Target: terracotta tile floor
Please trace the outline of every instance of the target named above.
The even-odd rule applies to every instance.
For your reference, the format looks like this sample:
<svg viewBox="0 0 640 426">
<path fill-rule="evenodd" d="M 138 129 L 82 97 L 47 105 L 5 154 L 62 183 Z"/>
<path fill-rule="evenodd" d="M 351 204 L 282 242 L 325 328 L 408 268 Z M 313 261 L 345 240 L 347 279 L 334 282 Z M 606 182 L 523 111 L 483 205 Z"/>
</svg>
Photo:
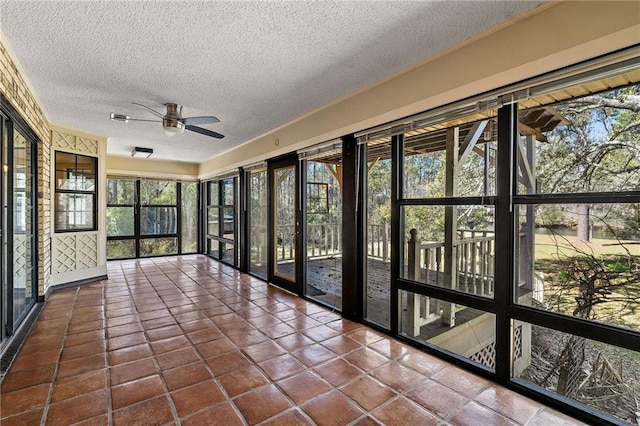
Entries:
<svg viewBox="0 0 640 426">
<path fill-rule="evenodd" d="M 1 387 L 0 423 L 4 426 L 37 424 L 130 425 L 134 424 L 219 425 L 267 424 L 278 425 L 370 425 L 379 424 L 400 425 L 579 424 L 575 420 L 367 328 L 343 319 L 339 315 L 202 256 L 195 255 L 108 263 L 109 280 L 53 292 Z"/>
</svg>

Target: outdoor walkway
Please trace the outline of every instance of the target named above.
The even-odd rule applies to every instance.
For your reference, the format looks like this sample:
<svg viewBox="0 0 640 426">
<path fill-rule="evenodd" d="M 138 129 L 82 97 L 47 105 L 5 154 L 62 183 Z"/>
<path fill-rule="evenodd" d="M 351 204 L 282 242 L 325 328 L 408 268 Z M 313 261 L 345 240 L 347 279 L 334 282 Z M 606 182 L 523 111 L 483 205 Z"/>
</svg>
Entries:
<svg viewBox="0 0 640 426">
<path fill-rule="evenodd" d="M 581 424 L 569 417 L 356 323 L 341 319 L 338 315 L 201 255 L 109 262 L 109 279 L 98 283 L 56 291 L 50 297 L 1 387 L 0 423 L 4 425 L 100 425 L 104 424 L 239 425 L 253 424 L 294 425 L 365 425 L 384 424 L 410 425 Z"/>
</svg>

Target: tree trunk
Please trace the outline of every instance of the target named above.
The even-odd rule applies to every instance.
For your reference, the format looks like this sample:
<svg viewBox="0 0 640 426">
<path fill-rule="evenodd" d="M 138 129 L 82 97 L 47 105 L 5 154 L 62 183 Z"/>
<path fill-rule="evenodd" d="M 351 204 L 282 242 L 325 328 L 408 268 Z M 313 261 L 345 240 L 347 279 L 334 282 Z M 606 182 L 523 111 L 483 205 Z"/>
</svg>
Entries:
<svg viewBox="0 0 640 426">
<path fill-rule="evenodd" d="M 590 211 L 589 213 L 590 208 L 588 204 L 578 204 L 578 209 L 577 238 L 578 242 L 582 242 L 584 243 L 590 241 Z"/>
</svg>

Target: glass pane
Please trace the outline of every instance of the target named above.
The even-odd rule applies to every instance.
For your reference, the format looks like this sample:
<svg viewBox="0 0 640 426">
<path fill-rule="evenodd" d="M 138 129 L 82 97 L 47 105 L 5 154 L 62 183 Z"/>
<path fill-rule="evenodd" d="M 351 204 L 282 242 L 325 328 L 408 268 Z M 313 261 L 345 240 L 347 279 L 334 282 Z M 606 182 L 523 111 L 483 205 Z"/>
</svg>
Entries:
<svg viewBox="0 0 640 426">
<path fill-rule="evenodd" d="M 496 146 L 494 134 L 494 119 L 489 119 L 438 129 L 429 128 L 418 130 L 405 134 L 404 145 L 404 198 L 438 198 L 446 196 L 487 196 L 495 194 L 495 180 Z M 447 174 L 447 160 L 452 170 Z"/>
<path fill-rule="evenodd" d="M 219 207 L 209 207 L 208 210 L 207 233 L 213 236 L 219 236 Z"/>
<path fill-rule="evenodd" d="M 96 170 L 97 158 L 80 155 L 76 155 L 76 189 L 86 191 L 91 191 L 95 190 L 95 185 L 97 172 Z"/>
<path fill-rule="evenodd" d="M 637 376 L 640 371 L 640 352 L 625 349 L 543 327 L 514 321 L 513 330 L 513 375 L 549 391 L 554 392 L 617 418 L 625 424 L 635 424 L 637 420 L 637 409 L 636 401 L 640 401 L 640 383 Z"/>
<path fill-rule="evenodd" d="M 223 210 L 224 214 L 223 219 L 224 220 L 223 225 L 223 237 L 229 239 L 234 240 L 235 230 L 234 218 L 235 214 L 235 207 L 224 207 Z"/>
<path fill-rule="evenodd" d="M 638 111 L 629 105 L 630 96 L 637 96 L 640 86 L 636 84 L 542 107 L 533 107 L 520 112 L 520 129 L 522 136 L 519 148 L 519 174 L 522 178 L 518 193 L 563 193 L 640 190 L 640 175 L 637 170 L 640 166 L 638 127 L 635 123 L 638 119 Z"/>
<path fill-rule="evenodd" d="M 208 182 L 208 205 L 219 205 L 219 181 Z"/>
<path fill-rule="evenodd" d="M 249 184 L 249 226 L 250 252 L 249 271 L 261 277 L 266 278 L 267 274 L 267 172 L 264 168 L 263 170 L 250 171 Z"/>
<path fill-rule="evenodd" d="M 220 258 L 220 243 L 216 240 L 208 239 L 207 242 L 207 253 L 211 256 L 218 259 Z"/>
<path fill-rule="evenodd" d="M 198 182 L 183 182 L 181 190 L 181 234 L 182 253 L 195 253 L 198 249 L 198 189 Z"/>
<path fill-rule="evenodd" d="M 14 204 L 13 213 L 13 275 L 12 279 L 13 285 L 13 320 L 17 322 L 20 318 L 35 301 L 34 262 L 33 256 L 34 240 L 33 205 L 33 195 L 32 191 L 33 179 L 33 166 L 31 144 L 23 135 L 15 130 L 14 135 L 13 158 L 13 200 Z"/>
<path fill-rule="evenodd" d="M 295 280 L 295 243 L 296 225 L 295 221 L 296 211 L 296 184 L 295 167 L 291 166 L 274 170 L 275 194 L 274 228 L 275 234 L 274 257 L 275 261 L 274 270 L 274 274 L 293 281 Z"/>
<path fill-rule="evenodd" d="M 495 253 L 494 210 L 492 206 L 474 206 L 408 206 L 402 208 L 405 240 L 404 263 L 400 273 L 402 277 L 440 287 L 449 288 L 486 297 L 493 297 Z"/>
<path fill-rule="evenodd" d="M 236 264 L 235 259 L 234 245 L 232 244 L 226 243 L 222 243 L 221 246 L 220 258 L 225 261 L 233 265 L 235 265 Z"/>
<path fill-rule="evenodd" d="M 64 189 L 71 190 L 75 189 L 75 179 L 76 155 L 62 152 L 56 152 L 55 158 L 56 160 L 56 189 Z"/>
<path fill-rule="evenodd" d="M 97 158 L 80 155 L 61 152 L 56 152 L 56 189 L 75 191 L 94 191 L 95 189 L 97 162 Z"/>
<path fill-rule="evenodd" d="M 235 178 L 225 179 L 222 183 L 222 204 L 227 206 L 235 204 Z"/>
<path fill-rule="evenodd" d="M 106 248 L 107 254 L 107 259 L 135 258 L 136 255 L 135 250 L 135 240 L 107 240 Z"/>
<path fill-rule="evenodd" d="M 413 339 L 430 343 L 484 365 L 491 368 L 495 368 L 495 315 L 476 309 L 405 291 L 400 291 L 401 314 L 400 323 L 401 333 Z"/>
<path fill-rule="evenodd" d="M 107 205 L 133 205 L 135 192 L 135 180 L 130 178 L 107 178 Z"/>
<path fill-rule="evenodd" d="M 177 233 L 177 207 L 140 207 L 140 231 L 141 235 L 150 235 L 173 234 Z"/>
<path fill-rule="evenodd" d="M 517 303 L 640 331 L 640 317 L 637 313 L 640 307 L 640 203 L 617 203 L 613 204 L 564 204 L 519 206 L 516 212 L 519 219 L 519 231 L 516 243 Z"/>
<path fill-rule="evenodd" d="M 140 256 L 142 257 L 163 255 L 178 254 L 178 249 L 177 238 L 155 238 L 151 239 L 140 239 Z"/>
<path fill-rule="evenodd" d="M 367 178 L 366 245 L 367 249 L 365 315 L 366 320 L 377 324 L 386 328 L 390 328 L 390 284 L 391 280 L 390 257 L 391 252 L 390 248 L 391 180 L 391 146 L 389 142 L 381 143 L 372 142 L 367 148 Z"/>
<path fill-rule="evenodd" d="M 57 231 L 64 230 L 90 230 L 94 229 L 94 209 L 93 202 L 94 194 L 70 193 L 55 193 L 55 228 Z"/>
<path fill-rule="evenodd" d="M 306 286 L 305 291 L 306 295 L 326 303 L 338 309 L 342 309 L 342 196 L 340 184 L 337 178 L 341 174 L 341 169 L 338 164 L 324 162 L 319 158 L 306 163 L 307 182 L 306 201 L 307 210 L 306 215 L 306 255 L 307 259 L 305 280 Z M 333 151 L 330 159 L 339 156 L 341 151 Z"/>
<path fill-rule="evenodd" d="M 153 180 L 141 180 L 140 184 L 141 192 L 140 197 L 141 201 L 141 205 L 176 205 L 177 201 L 177 184 L 175 181 Z"/>
<path fill-rule="evenodd" d="M 130 236 L 134 235 L 134 207 L 110 207 L 108 206 L 106 211 L 107 227 L 107 236 Z"/>
</svg>

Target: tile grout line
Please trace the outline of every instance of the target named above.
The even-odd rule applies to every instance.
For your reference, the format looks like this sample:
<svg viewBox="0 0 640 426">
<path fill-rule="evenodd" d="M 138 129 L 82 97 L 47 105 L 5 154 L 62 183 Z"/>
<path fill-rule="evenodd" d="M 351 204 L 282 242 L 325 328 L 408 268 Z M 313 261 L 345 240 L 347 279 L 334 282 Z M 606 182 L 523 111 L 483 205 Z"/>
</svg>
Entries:
<svg viewBox="0 0 640 426">
<path fill-rule="evenodd" d="M 239 411 L 228 395 L 226 391 L 219 381 L 202 355 L 194 343 L 190 339 L 186 330 L 182 327 L 182 323 L 176 319 L 175 315 L 171 312 L 170 308 L 166 305 L 165 301 L 158 292 L 158 296 L 166 307 L 168 312 L 176 322 L 177 326 L 182 330 L 183 335 L 189 343 L 191 348 L 207 370 L 225 398 L 229 403 L 239 417 L 244 420 L 244 418 Z M 184 418 L 185 420 L 209 408 L 211 407 L 207 407 L 190 414 Z M 198 308 L 198 311 L 201 311 L 200 307 L 188 296 L 181 290 L 182 294 L 190 300 L 192 304 Z M 205 318 L 211 322 L 212 326 L 216 327 L 220 332 L 224 334 L 221 330 L 219 330 L 213 321 L 205 315 Z M 169 277 L 165 274 L 170 281 L 179 289 L 181 288 Z M 175 416 L 177 420 L 178 424 L 180 424 L 179 416 L 178 416 L 176 408 Z M 163 386 L 168 389 L 164 380 L 162 373 L 160 369 L 162 378 Z M 197 385 L 197 383 L 182 388 L 182 389 Z M 170 400 L 171 398 L 170 394 L 167 389 L 167 393 Z M 154 351 L 154 360 L 156 355 Z M 221 402 L 215 405 L 223 404 Z M 195 284 L 200 285 L 194 281 Z M 173 406 L 173 401 L 171 401 L 171 402 Z M 153 352 L 153 348 L 151 345 L 152 350 Z"/>
<path fill-rule="evenodd" d="M 50 387 L 44 407 L 41 419 L 40 426 L 45 426 L 48 417 L 48 413 L 55 386 L 65 345 L 69 329 L 70 329 L 72 319 L 78 297 L 80 291 L 80 287 L 78 287 L 75 292 L 71 309 L 71 313 L 68 318 L 60 349 L 60 352 L 58 356 L 58 361 L 56 362 L 52 376 Z"/>
<path fill-rule="evenodd" d="M 208 370 L 223 393 L 238 415 L 246 422 L 246 420 L 235 403 L 234 399 L 238 398 L 264 386 L 273 385 L 283 394 L 292 405 L 293 406 L 286 410 L 268 418 L 258 423 L 259 424 L 278 417 L 284 413 L 299 408 L 281 388 L 276 382 L 272 380 L 269 376 L 248 353 L 246 353 L 245 348 L 241 348 L 234 343 L 224 331 L 220 330 L 213 320 L 203 313 L 207 319 L 209 319 L 217 330 L 221 332 L 225 338 L 231 341 L 236 350 L 245 356 L 252 364 L 255 368 L 259 370 L 262 374 L 270 383 L 247 391 L 237 395 L 232 398 L 229 396 L 226 390 L 219 381 L 204 358 L 202 358 Z M 209 292 L 206 292 L 217 299 L 233 312 L 241 317 L 242 321 L 250 325 L 254 330 L 259 331 L 263 334 L 259 329 L 237 313 L 239 312 L 234 309 Z M 187 338 L 192 345 L 199 356 L 202 356 L 189 337 L 187 335 Z M 202 285 L 196 282 L 199 287 L 206 291 L 206 289 L 202 287 Z M 265 335 L 269 339 L 265 341 L 274 341 L 270 337 Z M 235 292 L 239 297 L 245 297 L 237 292 Z M 245 298 L 248 302 L 253 304 L 257 307 L 253 302 Z M 202 311 L 198 305 L 194 303 L 198 307 L 198 311 Z M 267 299 L 268 295 L 261 292 Z M 220 283 L 223 287 L 229 288 L 223 284 Z M 308 415 L 303 411 L 301 412 L 308 417 Z M 267 310 L 265 315 L 269 315 Z M 197 413 L 193 413 L 194 416 Z"/>
</svg>

